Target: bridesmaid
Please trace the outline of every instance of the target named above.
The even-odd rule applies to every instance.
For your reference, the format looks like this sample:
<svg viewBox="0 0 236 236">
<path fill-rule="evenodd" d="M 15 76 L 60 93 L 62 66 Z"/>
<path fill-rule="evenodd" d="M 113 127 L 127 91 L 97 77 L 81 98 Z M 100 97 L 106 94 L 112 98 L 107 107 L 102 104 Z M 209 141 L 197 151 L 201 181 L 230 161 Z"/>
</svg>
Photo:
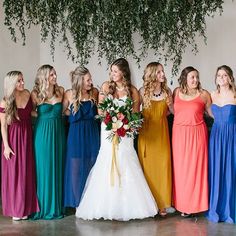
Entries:
<svg viewBox="0 0 236 236">
<path fill-rule="evenodd" d="M 33 219 L 57 219 L 63 217 L 63 201 L 62 197 L 63 191 L 63 177 L 64 167 L 63 163 L 65 148 L 65 132 L 64 123 L 62 119 L 62 102 L 64 90 L 63 88 L 57 85 L 57 77 L 55 69 L 49 65 L 43 65 L 38 69 L 34 88 L 31 94 L 35 111 L 34 114 L 37 115 L 34 131 L 34 143 L 36 164 L 37 184 L 37 192 L 40 208 L 40 212 L 32 216 Z"/>
<path fill-rule="evenodd" d="M 4 96 L 0 103 L 0 115 L 2 139 L 3 140 L 2 149 L 2 207 L 3 215 L 10 216 L 15 220 L 27 219 L 29 215 L 38 211 L 39 211 L 36 193 L 35 172 L 35 165 L 33 155 L 32 130 L 31 119 L 32 103 L 29 91 L 24 88 L 24 83 L 23 74 L 19 71 L 10 71 L 4 79 Z"/>
<path fill-rule="evenodd" d="M 215 80 L 217 88 L 211 95 L 213 104 L 212 105 L 212 110 L 214 117 L 214 121 L 210 136 L 209 147 L 209 187 L 210 191 L 209 204 L 209 210 L 207 213 L 207 217 L 210 221 L 219 222 L 236 223 L 236 145 L 236 89 L 232 69 L 225 65 L 224 65 L 217 68 Z"/>
<path fill-rule="evenodd" d="M 144 82 L 143 86 L 140 90 L 141 100 L 142 101 L 144 122 L 138 138 L 138 147 L 139 159 L 144 172 L 145 177 L 155 199 L 159 209 L 159 214 L 164 217 L 167 213 L 165 209 L 171 206 L 171 190 L 172 186 L 171 175 L 171 160 L 170 145 L 168 125 L 167 116 L 169 112 L 173 110 L 172 97 L 171 91 L 167 86 L 167 81 L 165 75 L 163 66 L 157 62 L 153 62 L 148 64 L 144 72 L 143 78 Z"/>
<path fill-rule="evenodd" d="M 77 207 L 79 204 L 84 187 L 89 173 L 96 160 L 100 145 L 100 122 L 94 118 L 97 113 L 97 108 L 96 103 L 98 99 L 98 90 L 93 87 L 91 75 L 88 69 L 82 66 L 80 66 L 70 73 L 72 88 L 66 91 L 63 102 L 64 110 L 69 109 L 65 112 L 69 112 L 69 131 L 67 141 L 67 151 L 65 172 L 64 193 L 64 206 Z"/>
<path fill-rule="evenodd" d="M 173 155 L 173 199 L 175 208 L 181 212 L 183 217 L 187 217 L 192 213 L 196 213 L 208 210 L 208 137 L 206 125 L 203 118 L 203 115 L 206 110 L 210 113 L 210 109 L 211 100 L 210 95 L 206 90 L 202 89 L 199 79 L 199 72 L 193 67 L 189 66 L 182 71 L 179 80 L 178 79 L 180 87 L 176 88 L 174 92 L 174 118 L 172 139 Z"/>
</svg>

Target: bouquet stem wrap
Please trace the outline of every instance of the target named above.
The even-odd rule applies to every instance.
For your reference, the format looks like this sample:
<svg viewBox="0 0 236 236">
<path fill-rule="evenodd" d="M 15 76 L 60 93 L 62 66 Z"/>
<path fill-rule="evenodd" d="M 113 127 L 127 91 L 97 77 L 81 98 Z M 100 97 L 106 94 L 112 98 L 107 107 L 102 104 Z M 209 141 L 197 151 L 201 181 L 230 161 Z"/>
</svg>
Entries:
<svg viewBox="0 0 236 236">
<path fill-rule="evenodd" d="M 115 172 L 118 176 L 119 180 L 119 186 L 121 185 L 121 181 L 120 177 L 121 178 L 118 166 L 117 165 L 117 151 L 119 143 L 119 138 L 117 134 L 115 134 L 112 139 L 112 158 L 111 171 L 110 176 L 111 186 L 114 186 L 115 178 Z"/>
</svg>

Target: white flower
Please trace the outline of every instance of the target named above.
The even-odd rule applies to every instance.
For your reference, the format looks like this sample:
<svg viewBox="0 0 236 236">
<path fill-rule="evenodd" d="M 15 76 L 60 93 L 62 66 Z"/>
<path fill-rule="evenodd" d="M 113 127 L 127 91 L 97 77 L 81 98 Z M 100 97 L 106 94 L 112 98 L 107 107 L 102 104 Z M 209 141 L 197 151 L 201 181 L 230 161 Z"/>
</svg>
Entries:
<svg viewBox="0 0 236 236">
<path fill-rule="evenodd" d="M 117 100 L 113 100 L 113 102 L 115 106 L 119 106 L 119 104 Z"/>
<path fill-rule="evenodd" d="M 123 126 L 125 130 L 128 130 L 130 128 L 129 125 L 127 125 L 127 124 Z"/>
<path fill-rule="evenodd" d="M 112 129 L 115 131 L 120 128 L 121 128 L 123 124 L 122 121 L 118 120 L 112 124 Z"/>
</svg>

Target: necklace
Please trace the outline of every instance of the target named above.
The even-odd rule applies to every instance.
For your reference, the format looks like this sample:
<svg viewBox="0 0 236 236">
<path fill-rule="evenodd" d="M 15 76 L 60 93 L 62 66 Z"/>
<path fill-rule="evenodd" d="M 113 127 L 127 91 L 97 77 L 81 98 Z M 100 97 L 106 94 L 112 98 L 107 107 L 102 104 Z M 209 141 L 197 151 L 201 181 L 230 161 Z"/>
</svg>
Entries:
<svg viewBox="0 0 236 236">
<path fill-rule="evenodd" d="M 55 95 L 54 95 L 49 98 L 48 96 L 47 100 L 49 101 L 52 101 L 55 97 Z"/>
<path fill-rule="evenodd" d="M 120 89 L 117 85 L 116 88 L 118 91 L 122 91 L 126 88 L 122 87 Z"/>
<path fill-rule="evenodd" d="M 158 94 L 154 93 L 153 92 L 153 96 L 157 98 L 161 96 L 162 92 L 162 89 Z"/>
<path fill-rule="evenodd" d="M 198 91 L 197 90 L 193 92 L 188 92 L 186 95 L 186 96 L 191 97 L 193 97 L 197 95 Z"/>
</svg>

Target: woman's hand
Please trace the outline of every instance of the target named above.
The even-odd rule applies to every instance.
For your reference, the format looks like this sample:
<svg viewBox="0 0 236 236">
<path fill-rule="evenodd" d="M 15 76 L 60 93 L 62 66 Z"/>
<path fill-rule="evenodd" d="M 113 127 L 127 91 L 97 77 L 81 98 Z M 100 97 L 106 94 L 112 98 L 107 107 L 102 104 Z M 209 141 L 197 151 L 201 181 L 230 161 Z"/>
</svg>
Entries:
<svg viewBox="0 0 236 236">
<path fill-rule="evenodd" d="M 70 112 L 71 113 L 69 109 L 67 107 L 64 112 L 64 115 L 69 116 L 70 116 Z"/>
<path fill-rule="evenodd" d="M 37 111 L 33 110 L 31 112 L 31 116 L 33 117 L 37 117 L 38 115 Z"/>
<path fill-rule="evenodd" d="M 11 158 L 11 154 L 14 155 L 15 155 L 15 154 L 12 149 L 8 146 L 9 147 L 4 147 L 4 153 L 3 153 L 5 158 L 7 159 L 5 160 L 10 160 Z"/>
</svg>

